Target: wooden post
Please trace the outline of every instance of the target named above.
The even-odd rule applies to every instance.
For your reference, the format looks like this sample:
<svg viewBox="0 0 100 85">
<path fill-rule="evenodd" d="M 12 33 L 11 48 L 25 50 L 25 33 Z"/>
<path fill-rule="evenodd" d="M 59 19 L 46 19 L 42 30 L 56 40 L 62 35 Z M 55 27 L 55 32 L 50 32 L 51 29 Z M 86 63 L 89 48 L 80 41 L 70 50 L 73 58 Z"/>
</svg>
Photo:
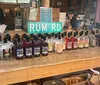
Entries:
<svg viewBox="0 0 100 85">
<path fill-rule="evenodd" d="M 50 0 L 42 0 L 42 6 L 45 7 L 50 7 Z"/>
</svg>

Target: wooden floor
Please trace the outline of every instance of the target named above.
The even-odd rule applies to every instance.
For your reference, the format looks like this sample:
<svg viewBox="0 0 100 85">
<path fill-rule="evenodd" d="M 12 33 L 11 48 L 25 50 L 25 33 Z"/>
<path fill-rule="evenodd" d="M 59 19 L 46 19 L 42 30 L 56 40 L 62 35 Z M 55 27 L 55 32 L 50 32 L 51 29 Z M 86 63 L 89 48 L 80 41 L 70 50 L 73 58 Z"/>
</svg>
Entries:
<svg viewBox="0 0 100 85">
<path fill-rule="evenodd" d="M 53 53 L 49 53 L 49 55 L 44 57 L 42 56 L 38 58 L 27 59 L 19 60 L 12 59 L 10 60 L 0 60 L 0 85 L 4 85 L 20 82 L 31 80 L 33 80 L 47 77 L 54 76 L 62 74 L 69 73 L 82 70 L 87 70 L 85 69 L 100 67 L 100 47 L 94 47 L 96 48 L 91 48 L 85 49 L 87 48 L 82 49 L 67 51 L 65 51 L 61 54 Z"/>
</svg>

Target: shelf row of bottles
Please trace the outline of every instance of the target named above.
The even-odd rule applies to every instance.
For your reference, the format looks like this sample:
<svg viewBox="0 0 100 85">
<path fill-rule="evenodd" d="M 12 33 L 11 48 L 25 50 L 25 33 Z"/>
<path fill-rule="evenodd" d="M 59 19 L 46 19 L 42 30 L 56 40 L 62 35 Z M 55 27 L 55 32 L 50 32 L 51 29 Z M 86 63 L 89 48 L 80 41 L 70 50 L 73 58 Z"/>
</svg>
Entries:
<svg viewBox="0 0 100 85">
<path fill-rule="evenodd" d="M 46 56 L 50 53 L 52 52 L 62 54 L 60 53 L 64 53 L 62 52 L 68 50 L 73 50 L 85 48 L 91 47 L 100 46 L 100 37 L 99 30 L 95 30 L 97 31 L 82 31 L 78 32 L 78 31 L 71 32 L 55 33 L 47 34 L 49 33 L 41 34 L 36 34 L 38 35 L 30 34 L 31 35 L 23 34 L 21 37 L 19 34 L 15 34 L 13 38 L 8 34 L 5 35 L 3 39 L 2 38 L 0 35 L 0 59 L 9 59 L 13 58 L 17 59 L 30 58 L 35 57 Z"/>
</svg>

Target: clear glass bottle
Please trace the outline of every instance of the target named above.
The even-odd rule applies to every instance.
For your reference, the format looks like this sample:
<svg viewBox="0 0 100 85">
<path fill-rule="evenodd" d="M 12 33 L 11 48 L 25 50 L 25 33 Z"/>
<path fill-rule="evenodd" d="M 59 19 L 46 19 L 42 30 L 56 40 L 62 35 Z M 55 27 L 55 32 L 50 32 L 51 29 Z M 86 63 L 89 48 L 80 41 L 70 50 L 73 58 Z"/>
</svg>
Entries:
<svg viewBox="0 0 100 85">
<path fill-rule="evenodd" d="M 84 39 L 83 32 L 82 30 L 79 34 L 78 41 L 78 48 L 82 49 L 84 46 Z"/>
<path fill-rule="evenodd" d="M 95 33 L 92 29 L 90 36 L 89 34 L 89 43 L 90 47 L 95 47 L 96 45 L 96 40 Z"/>
<path fill-rule="evenodd" d="M 89 40 L 88 31 L 85 32 L 84 41 L 84 47 L 87 48 L 89 47 Z"/>
<path fill-rule="evenodd" d="M 55 43 L 56 45 L 55 50 L 56 48 L 56 53 L 57 53 L 61 54 L 63 51 L 63 42 L 61 41 L 61 37 L 58 33 L 58 39 Z"/>
<path fill-rule="evenodd" d="M 49 52 L 53 52 L 53 49 L 54 43 L 51 37 L 51 34 L 48 34 L 47 43 L 48 41 L 48 50 Z"/>
<path fill-rule="evenodd" d="M 3 40 L 4 44 L 3 42 L 2 45 L 0 48 L 0 59 L 10 59 L 11 57 L 11 53 L 10 46 L 7 42 L 7 38 L 4 38 Z"/>
</svg>

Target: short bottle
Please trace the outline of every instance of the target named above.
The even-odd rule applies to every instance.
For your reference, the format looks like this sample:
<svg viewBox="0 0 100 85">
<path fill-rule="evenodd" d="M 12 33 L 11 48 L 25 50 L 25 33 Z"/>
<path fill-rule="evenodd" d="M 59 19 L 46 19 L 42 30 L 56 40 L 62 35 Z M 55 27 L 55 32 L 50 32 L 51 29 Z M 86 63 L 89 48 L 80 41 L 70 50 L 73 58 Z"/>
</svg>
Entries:
<svg viewBox="0 0 100 85">
<path fill-rule="evenodd" d="M 69 32 L 68 35 L 68 37 L 66 37 L 66 48 L 67 50 L 71 50 L 72 48 L 72 32 Z"/>
<path fill-rule="evenodd" d="M 48 54 L 48 43 L 46 41 L 46 36 L 43 36 L 43 41 L 41 47 L 42 52 L 42 56 L 47 56 Z"/>
<path fill-rule="evenodd" d="M 21 44 L 23 44 L 20 37 L 17 38 L 17 43 L 15 44 L 14 51 L 15 51 L 14 54 L 15 58 L 20 60 L 21 59 L 25 58 L 24 57 L 24 52 L 23 45 Z"/>
<path fill-rule="evenodd" d="M 82 30 L 79 34 L 78 41 L 78 48 L 82 49 L 84 46 L 84 39 L 83 32 Z"/>
<path fill-rule="evenodd" d="M 11 57 L 11 52 L 10 47 L 7 42 L 7 38 L 5 38 L 3 39 L 4 43 L 2 43 L 2 46 L 0 48 L 0 59 L 10 59 Z"/>
<path fill-rule="evenodd" d="M 26 43 L 24 47 L 25 47 L 24 50 L 24 54 L 26 58 L 32 58 L 32 42 L 28 36 L 26 38 Z"/>
<path fill-rule="evenodd" d="M 72 47 L 73 49 L 77 49 L 78 47 L 78 35 L 77 37 L 78 33 L 77 30 L 75 33 L 74 31 L 74 36 L 72 38 Z"/>
<path fill-rule="evenodd" d="M 89 40 L 88 31 L 85 32 L 84 41 L 84 48 L 88 48 L 89 46 Z"/>
<path fill-rule="evenodd" d="M 41 49 L 41 45 L 40 41 L 39 41 L 37 36 L 34 36 L 33 49 L 33 53 L 34 57 L 40 57 Z"/>
</svg>

